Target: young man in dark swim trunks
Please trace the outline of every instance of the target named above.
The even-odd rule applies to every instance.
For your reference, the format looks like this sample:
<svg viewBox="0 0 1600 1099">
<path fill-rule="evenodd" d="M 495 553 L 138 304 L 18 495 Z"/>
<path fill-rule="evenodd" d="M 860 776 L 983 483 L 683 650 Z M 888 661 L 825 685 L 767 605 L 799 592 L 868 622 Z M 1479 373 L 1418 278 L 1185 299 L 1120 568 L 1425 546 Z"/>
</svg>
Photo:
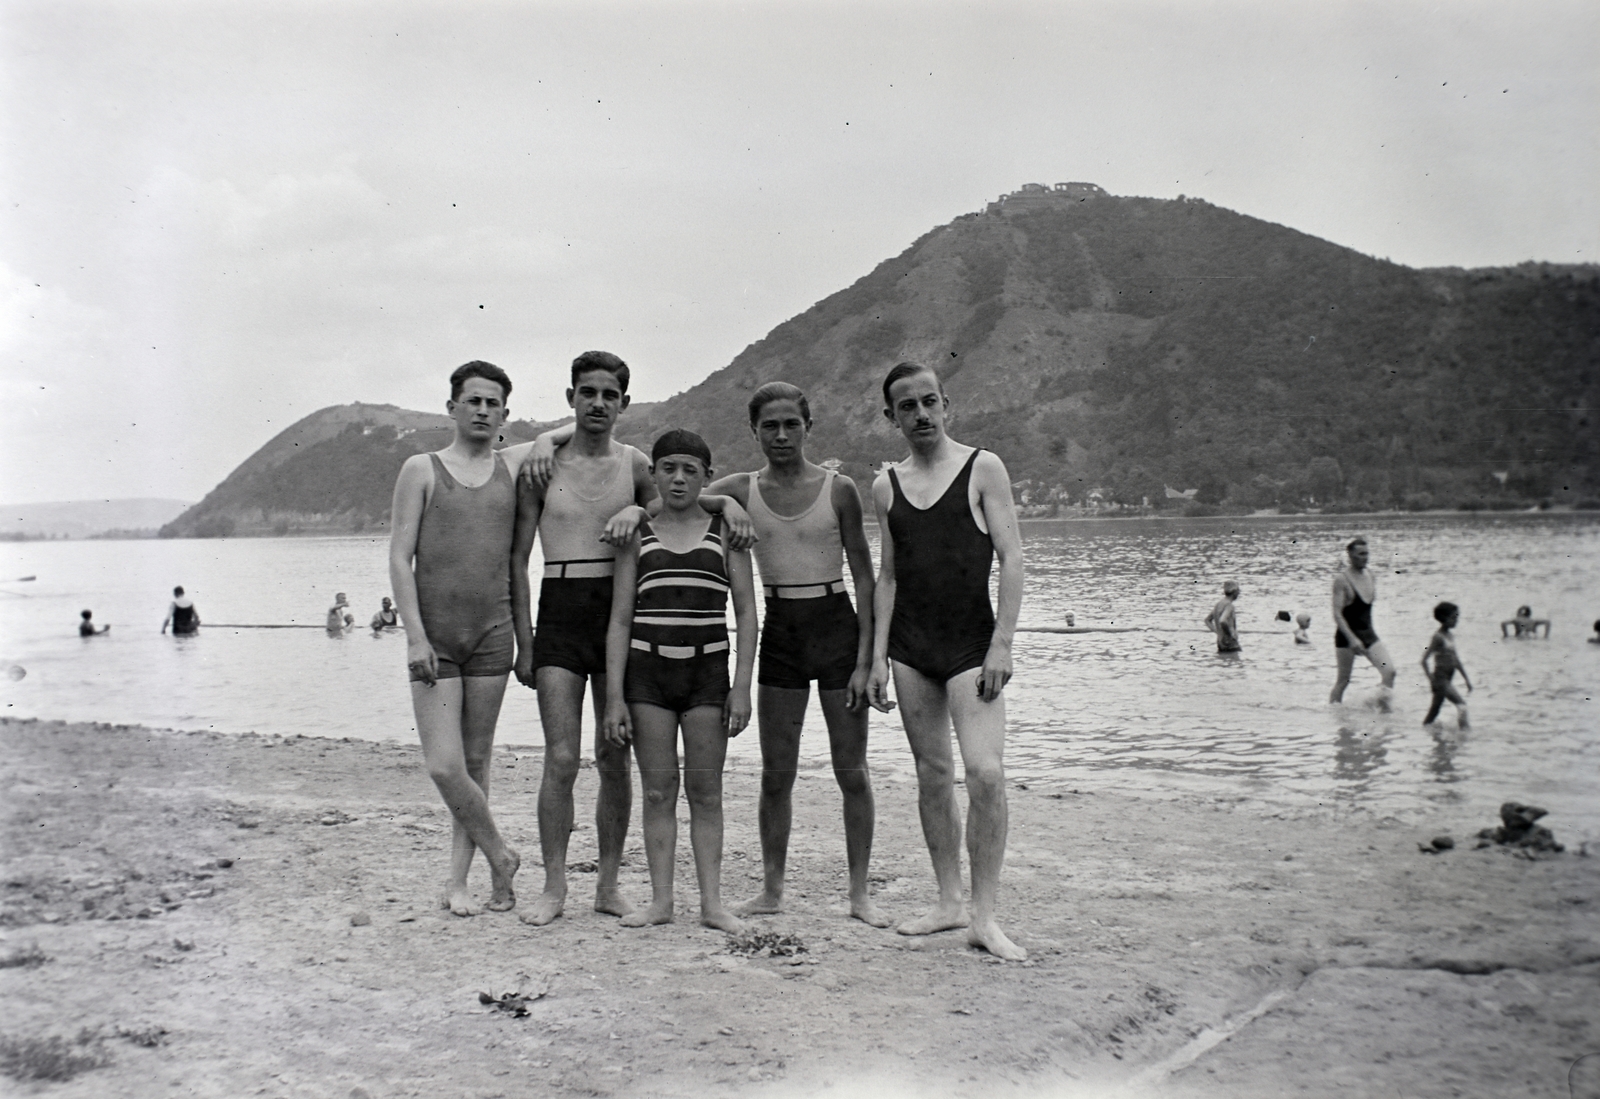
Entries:
<svg viewBox="0 0 1600 1099">
<path fill-rule="evenodd" d="M 592 679 L 596 727 L 602 718 L 606 694 L 605 643 L 610 616 L 617 548 L 629 544 L 657 491 L 642 451 L 612 441 L 616 421 L 628 404 L 629 366 L 610 352 L 588 351 L 574 360 L 567 398 L 576 422 L 544 434 L 532 443 L 507 449 L 520 463 L 518 529 L 513 552 L 513 611 L 517 622 L 519 682 L 537 689 L 546 749 L 539 799 L 539 819 L 546 880 L 542 895 L 519 914 L 523 921 L 540 927 L 562 915 L 567 890 L 566 857 L 574 816 L 573 792 L 581 755 L 581 723 L 585 687 Z M 617 880 L 632 803 L 629 745 L 596 736 L 598 875 L 594 910 L 625 917 L 634 907 L 618 890 Z M 531 623 L 528 569 L 536 534 L 545 556 L 537 624 Z M 729 513 L 730 543 L 739 549 L 748 544 L 748 519 Z M 701 499 L 711 509 L 721 509 L 724 501 Z"/>
<path fill-rule="evenodd" d="M 778 381 L 759 387 L 748 402 L 751 427 L 768 461 L 762 471 L 724 476 L 709 491 L 734 497 L 750 516 L 759 537 L 753 551 L 767 598 L 760 644 L 757 705 L 763 766 L 759 815 L 764 869 L 763 892 L 737 909 L 743 916 L 781 913 L 801 734 L 813 679 L 816 683 L 829 738 L 834 773 L 842 795 L 851 916 L 878 928 L 890 923 L 872 901 L 867 880 L 876 814 L 867 763 L 868 723 L 867 682 L 871 671 L 874 578 L 870 551 L 863 528 L 861 502 L 854 482 L 805 459 L 804 444 L 812 425 L 809 406 L 801 389 Z M 853 575 L 857 606 L 852 607 L 842 576 L 846 556 Z"/>
<path fill-rule="evenodd" d="M 1395 678 L 1395 669 L 1387 650 L 1372 627 L 1371 612 L 1376 596 L 1376 580 L 1367 570 L 1369 551 L 1366 539 L 1358 537 L 1346 545 L 1349 564 L 1332 582 L 1332 607 L 1336 630 L 1334 642 L 1338 669 L 1336 682 L 1330 694 L 1330 703 L 1340 703 L 1351 677 L 1356 656 L 1364 656 L 1379 670 L 1382 680 L 1380 704 L 1386 706 Z"/>
<path fill-rule="evenodd" d="M 1002 691 L 1012 674 L 1011 646 L 1023 592 L 1024 568 L 1008 473 L 996 455 L 959 444 L 944 433 L 947 398 L 931 368 L 903 362 L 890 371 L 883 384 L 886 417 L 898 427 L 912 449 L 908 458 L 880 474 L 872 489 L 883 544 L 876 593 L 874 653 L 869 692 L 873 706 L 886 712 L 895 705 L 887 698 L 891 673 L 918 774 L 920 816 L 938 884 L 939 902 L 932 912 L 897 927 L 902 934 L 918 935 L 967 926 L 969 941 L 1008 961 L 1027 957 L 1001 930 L 994 914 L 1007 834 L 1007 809 L 1003 762 L 1005 711 Z M 966 840 L 971 862 L 971 915 L 963 902 L 960 872 L 961 818 L 955 795 L 950 726 L 962 753 L 969 799 Z M 1000 567 L 998 618 L 989 602 L 988 577 L 996 556 Z"/>
<path fill-rule="evenodd" d="M 493 448 L 506 417 L 510 380 L 497 366 L 474 360 L 453 372 L 447 411 L 455 423 L 455 440 L 442 451 L 410 457 L 402 466 L 393 495 L 390 573 L 396 602 L 407 629 L 407 657 L 416 722 L 429 773 L 454 817 L 450 873 L 441 904 L 459 917 L 479 914 L 466 883 L 474 851 L 482 850 L 491 867 L 492 891 L 487 908 L 504 911 L 516 905 L 512 882 L 521 859 L 501 837 L 488 806 L 489 765 L 496 723 L 513 659 L 510 570 L 516 503 L 514 479 L 505 457 Z"/>
</svg>

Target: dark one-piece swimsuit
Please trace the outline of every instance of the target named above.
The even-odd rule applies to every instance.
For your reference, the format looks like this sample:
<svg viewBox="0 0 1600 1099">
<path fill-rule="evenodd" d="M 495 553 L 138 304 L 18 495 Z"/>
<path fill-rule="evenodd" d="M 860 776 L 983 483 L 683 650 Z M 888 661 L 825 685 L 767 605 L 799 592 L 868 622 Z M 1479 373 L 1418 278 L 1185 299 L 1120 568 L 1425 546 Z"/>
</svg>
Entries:
<svg viewBox="0 0 1600 1099">
<path fill-rule="evenodd" d="M 941 683 L 967 670 L 982 666 L 994 633 L 995 619 L 989 595 L 989 579 L 994 556 L 992 539 L 973 520 L 968 497 L 971 472 L 979 451 L 975 451 L 942 496 L 927 509 L 916 508 L 904 496 L 895 469 L 888 470 L 893 496 L 887 518 L 894 544 L 895 602 L 890 628 L 888 656 Z"/>
<path fill-rule="evenodd" d="M 1364 647 L 1371 648 L 1379 639 L 1372 627 L 1371 620 L 1372 603 L 1364 601 L 1352 583 L 1352 600 L 1344 607 L 1344 619 L 1350 629 L 1360 640 Z M 1350 648 L 1350 643 L 1344 631 L 1336 628 L 1335 635 L 1335 646 L 1339 648 Z"/>
</svg>

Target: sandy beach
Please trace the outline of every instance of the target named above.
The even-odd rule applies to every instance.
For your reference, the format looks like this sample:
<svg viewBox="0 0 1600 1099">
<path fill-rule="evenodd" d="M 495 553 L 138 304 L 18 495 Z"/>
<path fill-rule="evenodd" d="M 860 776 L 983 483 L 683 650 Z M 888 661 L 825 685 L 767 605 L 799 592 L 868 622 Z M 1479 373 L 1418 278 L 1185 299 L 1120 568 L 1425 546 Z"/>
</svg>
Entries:
<svg viewBox="0 0 1600 1099">
<path fill-rule="evenodd" d="M 4 887 L 0 897 L 4 1064 L 16 1094 L 348 1097 L 582 1095 L 783 1095 L 1568 1096 L 1600 1077 L 1599 946 L 1597 862 L 1578 849 L 1530 860 L 1502 847 L 1475 849 L 1474 833 L 1494 820 L 1395 821 L 1361 813 L 1292 815 L 1239 797 L 1128 797 L 1084 788 L 1014 787 L 1001 918 L 1031 959 L 1007 965 L 969 947 L 959 932 L 912 940 L 847 919 L 838 793 L 827 770 L 805 771 L 797 785 L 787 913 L 752 922 L 768 938 L 739 945 L 696 924 L 686 829 L 680 840 L 679 923 L 632 932 L 591 911 L 594 772 L 581 774 L 568 915 L 546 929 L 527 928 L 510 912 L 459 920 L 434 907 L 450 824 L 412 745 L 169 732 L 122 726 L 3 721 Z M 880 778 L 873 883 L 879 903 L 897 919 L 921 911 L 934 896 L 911 783 Z M 497 749 L 491 794 L 502 829 L 523 854 L 522 897 L 538 891 L 537 751 Z M 735 899 L 754 893 L 759 873 L 754 774 L 728 776 L 725 893 Z M 636 808 L 622 884 L 637 902 L 648 896 Z M 530 995 L 520 1015 L 479 1001 L 520 989 Z M 1418 847 L 1440 833 L 1456 838 L 1455 849 L 1428 856 Z M 747 953 L 781 936 L 790 946 Z"/>
</svg>

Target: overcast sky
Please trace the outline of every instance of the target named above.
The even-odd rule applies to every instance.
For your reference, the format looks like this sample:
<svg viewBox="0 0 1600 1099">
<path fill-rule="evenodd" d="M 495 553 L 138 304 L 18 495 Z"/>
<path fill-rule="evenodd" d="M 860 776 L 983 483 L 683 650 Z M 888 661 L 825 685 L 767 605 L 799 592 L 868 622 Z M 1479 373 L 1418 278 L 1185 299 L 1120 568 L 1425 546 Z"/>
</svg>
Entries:
<svg viewBox="0 0 1600 1099">
<path fill-rule="evenodd" d="M 514 417 L 559 416 L 567 362 L 587 347 L 613 349 L 634 365 L 636 400 L 662 399 L 705 377 L 773 327 L 864 274 L 926 231 L 1027 182 L 1093 181 L 1115 194 L 1173 197 L 1182 193 L 1416 267 L 1600 259 L 1600 3 L 1353 3 L 709 4 L 24 3 L 0 9 L 0 503 L 156 495 L 196 500 L 273 434 L 316 408 L 358 400 L 442 411 L 448 370 L 472 357 L 493 360 L 512 373 Z"/>
</svg>

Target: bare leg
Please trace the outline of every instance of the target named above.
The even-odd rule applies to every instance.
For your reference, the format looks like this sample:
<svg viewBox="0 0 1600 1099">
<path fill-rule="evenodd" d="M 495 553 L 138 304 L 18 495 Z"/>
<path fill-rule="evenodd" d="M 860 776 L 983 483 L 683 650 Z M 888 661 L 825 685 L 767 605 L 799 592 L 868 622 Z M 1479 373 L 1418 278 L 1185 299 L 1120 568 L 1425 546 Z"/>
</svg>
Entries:
<svg viewBox="0 0 1600 1099">
<path fill-rule="evenodd" d="M 782 911 L 787 852 L 792 822 L 792 793 L 795 781 L 803 721 L 810 690 L 761 686 L 757 689 L 758 722 L 763 765 L 759 806 L 759 826 L 762 849 L 764 882 L 762 893 L 738 907 L 737 912 L 743 916 L 774 914 Z"/>
<path fill-rule="evenodd" d="M 562 914 L 567 891 L 566 870 L 567 851 L 574 824 L 573 794 L 581 753 L 581 717 L 586 678 L 561 667 L 545 666 L 536 670 L 537 697 L 545 740 L 544 764 L 538 800 L 538 819 L 545 874 L 543 893 L 519 915 L 524 922 L 537 926 L 547 925 Z"/>
<path fill-rule="evenodd" d="M 875 806 L 867 761 L 868 711 L 851 712 L 846 705 L 846 692 L 842 690 L 819 690 L 819 698 L 828 729 L 834 774 L 842 795 L 849 881 L 851 916 L 875 927 L 888 927 L 890 921 L 876 906 L 869 892 L 868 877 L 875 822 Z"/>
<path fill-rule="evenodd" d="M 634 727 L 634 754 L 639 766 L 643 795 L 642 828 L 652 890 L 650 906 L 621 917 L 623 926 L 636 927 L 673 922 L 674 916 L 674 881 L 677 826 L 676 809 L 679 788 L 678 739 L 678 715 L 672 711 L 650 704 L 631 704 L 630 708 Z"/>
<path fill-rule="evenodd" d="M 490 864 L 495 900 L 514 902 L 512 880 L 520 863 L 517 853 L 503 842 L 489 810 L 486 791 L 487 761 L 506 676 L 439 679 L 433 687 L 415 681 L 411 686 L 418 731 L 428 772 L 453 816 L 451 871 L 442 903 L 457 915 L 469 916 L 481 911 L 471 904 L 466 879 L 474 847 L 483 851 Z M 469 769 L 469 751 L 485 783 L 481 784 Z"/>
<path fill-rule="evenodd" d="M 1354 651 L 1348 648 L 1336 647 L 1335 652 L 1337 664 L 1337 678 L 1329 697 L 1329 703 L 1341 703 L 1352 674 L 1354 662 Z"/>
<path fill-rule="evenodd" d="M 721 706 L 698 706 L 680 715 L 684 749 L 684 786 L 691 812 L 691 839 L 700 893 L 701 921 L 705 926 L 733 933 L 741 932 L 745 927 L 722 902 L 720 883 L 724 829 L 722 802 L 723 769 L 727 750 L 727 740 Z"/>
<path fill-rule="evenodd" d="M 963 900 L 960 870 L 961 819 L 954 792 L 950 724 L 945 685 L 927 677 L 896 660 L 892 666 L 904 726 L 917 769 L 919 814 L 938 886 L 939 901 L 933 911 L 897 926 L 900 934 L 919 935 L 968 926 L 968 915 Z"/>
<path fill-rule="evenodd" d="M 1379 672 L 1382 680 L 1380 699 L 1381 708 L 1388 710 L 1388 694 L 1392 690 L 1396 677 L 1395 666 L 1383 642 L 1379 641 L 1366 649 L 1366 657 Z"/>
<path fill-rule="evenodd" d="M 631 750 L 628 745 L 615 745 L 596 735 L 596 769 L 600 780 L 596 806 L 596 827 L 598 850 L 598 874 L 594 907 L 595 911 L 620 917 L 632 912 L 635 906 L 621 894 L 618 884 L 621 861 L 631 814 L 632 797 Z M 603 719 L 606 680 L 604 676 L 595 676 L 592 683 L 595 729 L 600 729 Z"/>
<path fill-rule="evenodd" d="M 969 802 L 967 841 L 971 870 L 972 907 L 968 941 L 1005 960 L 1019 961 L 1026 958 L 1026 951 L 1011 941 L 1000 928 L 996 918 L 997 897 L 1008 829 L 1008 811 L 1003 764 L 1005 728 L 1005 696 L 986 703 L 977 696 L 976 683 L 981 669 L 973 669 L 955 676 L 945 685 L 952 719 L 962 756 Z"/>
</svg>

